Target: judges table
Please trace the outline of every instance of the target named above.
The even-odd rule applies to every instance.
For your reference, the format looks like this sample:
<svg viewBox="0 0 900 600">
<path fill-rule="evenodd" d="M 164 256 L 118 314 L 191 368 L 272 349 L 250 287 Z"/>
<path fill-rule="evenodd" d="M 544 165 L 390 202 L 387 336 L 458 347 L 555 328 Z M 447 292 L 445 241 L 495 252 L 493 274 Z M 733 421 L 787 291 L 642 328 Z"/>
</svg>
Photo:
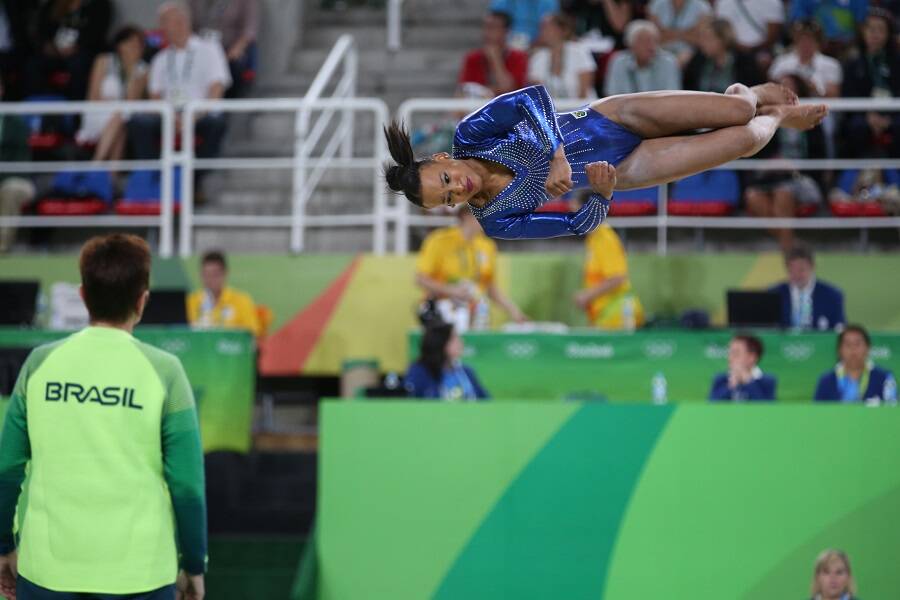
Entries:
<svg viewBox="0 0 900 600">
<path fill-rule="evenodd" d="M 564 333 L 529 333 L 471 332 L 464 335 L 465 349 L 464 362 L 473 368 L 494 399 L 573 399 L 604 398 L 609 400 L 648 402 L 653 396 L 653 381 L 659 374 L 665 379 L 667 400 L 698 401 L 707 398 L 714 374 L 727 370 L 727 351 L 732 332 L 719 330 L 695 332 L 691 331 L 646 330 L 630 333 L 602 333 L 585 329 Z M 791 402 L 811 401 L 818 378 L 836 364 L 836 333 L 797 333 L 769 331 L 758 334 L 766 348 L 760 364 L 763 371 L 777 377 L 777 400 Z M 873 333 L 870 357 L 879 365 L 900 373 L 900 334 Z M 417 357 L 421 333 L 411 332 L 409 338 L 410 361 Z"/>
<path fill-rule="evenodd" d="M 230 330 L 195 330 L 179 327 L 139 327 L 134 334 L 138 339 L 176 355 L 181 360 L 192 386 L 197 404 L 204 452 L 224 450 L 247 452 L 250 447 L 255 378 L 255 341 L 249 332 Z M 7 358 L 3 362 L 7 368 L 13 360 L 21 360 L 28 349 L 65 337 L 69 332 L 7 328 L 0 328 L 0 356 Z M 4 386 L 0 393 L 6 393 L 11 386 Z"/>
</svg>

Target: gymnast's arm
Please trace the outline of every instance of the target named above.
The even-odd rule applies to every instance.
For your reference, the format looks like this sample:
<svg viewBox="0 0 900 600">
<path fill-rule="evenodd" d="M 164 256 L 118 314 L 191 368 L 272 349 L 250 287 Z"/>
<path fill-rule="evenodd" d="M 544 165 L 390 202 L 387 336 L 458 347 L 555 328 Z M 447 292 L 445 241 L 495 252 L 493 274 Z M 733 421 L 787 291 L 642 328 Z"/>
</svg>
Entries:
<svg viewBox="0 0 900 600">
<path fill-rule="evenodd" d="M 480 222 L 487 236 L 499 239 L 540 239 L 572 235 L 584 235 L 592 231 L 604 221 L 609 208 L 609 200 L 594 192 L 577 212 L 567 213 L 531 213 L 502 217 L 495 219 L 486 218 Z"/>
<path fill-rule="evenodd" d="M 546 142 L 548 154 L 552 155 L 563 142 L 563 138 L 557 123 L 552 100 L 544 86 L 538 85 L 528 87 L 498 96 L 479 109 L 465 117 L 457 126 L 453 145 L 475 147 L 494 143 L 510 134 L 515 126 L 524 119 L 528 119 L 542 132 Z"/>
</svg>

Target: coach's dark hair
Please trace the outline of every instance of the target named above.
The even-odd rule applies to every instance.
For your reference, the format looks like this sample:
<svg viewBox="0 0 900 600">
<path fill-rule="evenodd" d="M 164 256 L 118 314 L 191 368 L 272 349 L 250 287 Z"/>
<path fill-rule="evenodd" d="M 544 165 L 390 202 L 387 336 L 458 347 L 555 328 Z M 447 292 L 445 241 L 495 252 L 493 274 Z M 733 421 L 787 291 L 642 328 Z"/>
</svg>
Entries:
<svg viewBox="0 0 900 600">
<path fill-rule="evenodd" d="M 493 17 L 498 19 L 502 21 L 505 29 L 509 30 L 512 24 L 512 16 L 508 12 L 497 10 L 491 10 L 488 14 Z"/>
<path fill-rule="evenodd" d="M 219 264 L 223 270 L 227 270 L 227 262 L 224 253 L 218 250 L 212 250 L 207 252 L 202 256 L 201 265 L 212 263 Z"/>
<path fill-rule="evenodd" d="M 447 361 L 446 347 L 453 334 L 453 325 L 441 322 L 426 326 L 421 342 L 419 361 L 435 379 L 440 380 L 445 365 Z"/>
<path fill-rule="evenodd" d="M 403 124 L 392 120 L 389 125 L 383 129 L 387 140 L 389 151 L 396 164 L 384 164 L 383 169 L 384 175 L 390 189 L 396 192 L 402 192 L 410 202 L 423 208 L 422 190 L 420 174 L 420 169 L 422 165 L 430 163 L 433 159 L 426 159 L 416 160 L 412 147 L 409 132 Z"/>
<path fill-rule="evenodd" d="M 111 39 L 110 45 L 113 51 L 118 47 L 118 45 L 128 40 L 133 37 L 138 37 L 143 44 L 145 36 L 144 30 L 137 26 L 129 24 L 123 26 L 117 30 Z"/>
<path fill-rule="evenodd" d="M 91 321 L 101 321 L 116 324 L 124 323 L 134 315 L 139 299 L 149 288 L 149 280 L 151 264 L 151 256 L 148 244 L 138 236 L 123 234 L 92 237 L 83 247 L 80 256 L 79 265 L 85 302 Z"/>
<path fill-rule="evenodd" d="M 801 259 L 806 261 L 813 265 L 815 264 L 814 255 L 812 251 L 809 247 L 801 245 L 796 245 L 786 252 L 784 256 L 785 264 L 787 264 L 795 260 Z"/>
<path fill-rule="evenodd" d="M 739 333 L 734 335 L 731 341 L 742 341 L 750 353 L 755 354 L 757 358 L 757 362 L 761 360 L 764 352 L 764 346 L 760 338 L 752 334 L 746 333 Z"/>
<path fill-rule="evenodd" d="M 858 333 L 864 340 L 867 347 L 871 347 L 871 340 L 868 332 L 863 326 L 856 324 L 847 324 L 838 336 L 837 343 L 837 351 L 839 352 L 842 344 L 847 333 Z"/>
</svg>

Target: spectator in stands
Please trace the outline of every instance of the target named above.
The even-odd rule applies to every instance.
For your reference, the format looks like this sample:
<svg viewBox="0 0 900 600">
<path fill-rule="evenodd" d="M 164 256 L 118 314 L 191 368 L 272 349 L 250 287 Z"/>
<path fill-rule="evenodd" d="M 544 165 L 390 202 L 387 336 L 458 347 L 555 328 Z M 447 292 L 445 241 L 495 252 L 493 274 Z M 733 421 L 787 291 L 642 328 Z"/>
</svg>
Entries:
<svg viewBox="0 0 900 600">
<path fill-rule="evenodd" d="M 257 0 L 190 0 L 190 4 L 193 26 L 201 35 L 214 39 L 221 44 L 227 56 L 232 82 L 226 93 L 226 97 L 233 98 L 244 96 L 249 82 L 245 80 L 244 73 L 255 68 L 256 56 L 256 41 L 259 28 L 259 4 Z"/>
<path fill-rule="evenodd" d="M 860 56 L 845 63 L 841 96 L 846 97 L 900 98 L 900 53 L 897 46 L 895 20 L 891 14 L 883 9 L 872 8 L 863 25 L 860 38 Z M 877 157 L 900 156 L 900 112 L 880 113 L 871 111 L 867 113 L 847 113 L 842 128 L 842 139 L 845 143 L 843 155 L 851 157 Z"/>
<path fill-rule="evenodd" d="M 735 45 L 733 28 L 729 21 L 722 19 L 716 19 L 703 22 L 699 27 L 699 50 L 685 67 L 684 78 L 684 89 L 722 93 L 736 81 L 751 86 L 763 83 L 764 79 L 759 70 L 753 57 L 738 51 Z"/>
<path fill-rule="evenodd" d="M 769 291 L 777 292 L 782 298 L 782 326 L 800 329 L 817 329 L 823 331 L 842 327 L 846 321 L 844 311 L 844 293 L 836 287 L 816 278 L 813 252 L 805 246 L 796 245 L 785 254 L 785 263 L 788 276 L 788 281 L 775 286 Z"/>
<path fill-rule="evenodd" d="M 104 49 L 112 16 L 112 6 L 109 0 L 46 0 L 40 8 L 37 17 L 36 35 L 34 43 L 36 54 L 30 59 L 27 71 L 29 93 L 36 94 L 51 92 L 62 88 L 69 100 L 83 100 L 87 92 L 88 78 L 95 56 Z M 51 81 L 51 76 L 61 78 L 57 81 Z"/>
<path fill-rule="evenodd" d="M 816 560 L 813 579 L 811 586 L 811 600 L 859 600 L 855 597 L 856 591 L 856 585 L 852 575 L 848 556 L 843 551 L 829 549 L 822 552 Z"/>
<path fill-rule="evenodd" d="M 537 39 L 541 21 L 547 15 L 559 12 L 559 0 L 492 0 L 488 10 L 495 12 L 502 12 L 511 16 L 507 43 L 513 48 L 527 51 Z"/>
<path fill-rule="evenodd" d="M 777 382 L 775 377 L 763 373 L 758 364 L 763 355 L 764 349 L 762 342 L 758 337 L 750 334 L 735 334 L 729 343 L 728 358 L 728 371 L 715 376 L 709 394 L 709 401 L 772 401 L 776 399 L 776 390 Z"/>
<path fill-rule="evenodd" d="M 814 395 L 814 400 L 820 402 L 842 402 L 846 403 L 865 402 L 882 402 L 895 404 L 897 400 L 897 390 L 895 376 L 888 370 L 874 365 L 869 356 L 871 342 L 868 332 L 860 325 L 848 325 L 838 335 L 837 346 L 838 362 L 836 366 L 822 375 L 819 380 Z"/>
<path fill-rule="evenodd" d="M 524 51 L 508 47 L 506 42 L 511 20 L 509 14 L 502 12 L 489 12 L 483 19 L 482 36 L 483 46 L 467 53 L 464 58 L 459 78 L 460 93 L 467 97 L 490 98 L 525 86 L 528 66 L 528 56 Z"/>
<path fill-rule="evenodd" d="M 23 67 L 30 52 L 30 42 L 29 35 L 31 19 L 36 7 L 35 3 L 18 0 L 0 0 L 0 82 L 5 90 L 5 97 L 11 101 L 20 101 L 24 96 L 24 71 Z"/>
<path fill-rule="evenodd" d="M 762 72 L 767 72 L 776 51 L 776 47 L 780 40 L 785 19 L 785 8 L 783 0 L 716 0 L 715 5 L 715 13 L 717 18 L 728 20 L 734 29 L 736 45 L 739 50 L 754 56 Z"/>
<path fill-rule="evenodd" d="M 211 43 L 191 33 L 191 22 L 187 6 L 181 2 L 164 2 L 158 10 L 160 25 L 170 45 L 156 54 L 151 65 L 149 79 L 150 98 L 168 100 L 179 110 L 188 99 L 220 99 L 231 82 L 227 61 L 220 45 Z M 138 114 L 131 117 L 128 123 L 128 140 L 135 159 L 153 159 L 159 155 L 160 130 L 160 119 L 158 115 Z M 225 116 L 216 112 L 195 113 L 196 121 L 194 125 L 197 138 L 196 154 L 200 159 L 217 156 L 225 128 Z M 179 132 L 184 125 L 179 117 L 176 124 Z"/>
<path fill-rule="evenodd" d="M 489 324 L 476 321 L 486 320 L 487 299 L 494 300 L 514 321 L 523 322 L 527 319 L 517 305 L 502 292 L 496 282 L 497 270 L 497 244 L 485 235 L 477 221 L 466 206 L 457 211 L 458 225 L 433 231 L 425 239 L 417 259 L 416 270 L 416 284 L 424 290 L 428 298 L 445 302 L 443 310 L 448 315 L 459 310 L 467 311 L 469 321 L 478 328 L 485 328 Z"/>
<path fill-rule="evenodd" d="M 634 20 L 626 27 L 625 42 L 629 49 L 617 52 L 610 60 L 604 86 L 604 92 L 606 96 L 629 93 L 671 89 L 676 90 L 682 88 L 681 71 L 677 60 L 674 55 L 658 47 L 659 37 L 659 30 L 652 22 L 644 20 Z"/>
<path fill-rule="evenodd" d="M 203 288 L 190 294 L 187 299 L 187 316 L 191 326 L 199 328 L 231 328 L 248 330 L 256 336 L 262 333 L 254 301 L 248 294 L 227 285 L 228 270 L 225 255 L 218 251 L 210 251 L 203 255 L 201 262 L 201 277 Z"/>
<path fill-rule="evenodd" d="M 28 142 L 29 131 L 27 125 L 20 115 L 0 114 L 0 162 L 25 162 L 31 160 L 31 154 Z M 30 180 L 21 176 L 0 174 L 0 217 L 13 216 L 18 216 L 21 212 L 22 207 L 32 201 L 35 195 L 35 186 Z M 10 249 L 15 240 L 15 227 L 0 227 L 0 253 L 5 253 Z M 2 100 L 4 92 L 2 81 L 0 81 L 0 100 Z"/>
<path fill-rule="evenodd" d="M 147 79 L 147 65 L 142 59 L 144 48 L 144 31 L 134 26 L 124 26 L 114 36 L 112 42 L 113 52 L 98 55 L 94 62 L 89 85 L 88 100 L 97 101 L 130 100 L 139 100 L 145 98 Z M 96 144 L 93 160 L 119 160 L 124 156 L 125 142 L 125 123 L 128 117 L 120 112 L 103 113 L 97 112 L 85 112 L 82 117 L 81 126 L 75 137 L 80 144 Z"/>
<path fill-rule="evenodd" d="M 802 172 L 794 171 L 759 171 L 750 173 L 745 198 L 748 214 L 759 217 L 792 218 L 800 214 L 813 214 L 822 202 L 823 171 Z M 825 137 L 821 126 L 806 131 L 792 130 L 780 130 L 760 154 L 760 158 L 808 159 L 820 159 L 826 157 Z M 796 74 L 786 74 L 778 81 L 802 98 L 815 96 L 812 84 Z M 783 252 L 788 252 L 794 244 L 794 235 L 791 229 L 782 228 L 773 230 Z"/>
<path fill-rule="evenodd" d="M 529 58 L 528 78 L 531 84 L 543 84 L 554 98 L 575 98 L 587 100 L 596 99 L 594 80 L 596 69 L 596 63 L 590 52 L 578 41 L 574 39 L 573 23 L 570 17 L 560 13 L 545 16 L 541 24 L 540 45 Z"/>
<path fill-rule="evenodd" d="M 855 41 L 857 27 L 863 23 L 867 13 L 869 0 L 791 0 L 789 19 L 792 23 L 808 20 L 814 20 L 820 27 L 823 32 L 822 44 L 828 53 L 834 56 L 839 56 Z"/>
<path fill-rule="evenodd" d="M 632 0 L 562 0 L 561 5 L 562 11 L 575 19 L 575 32 L 580 37 L 583 44 L 593 52 L 602 53 L 608 53 L 615 49 L 624 49 L 624 29 L 634 16 L 634 8 Z"/>
<path fill-rule="evenodd" d="M 419 358 L 409 368 L 405 378 L 405 383 L 409 397 L 455 401 L 473 401 L 489 399 L 489 394 L 482 386 L 473 370 L 461 362 L 464 348 L 462 340 L 451 325 L 444 323 L 436 323 L 427 327 L 422 337 Z"/>
<path fill-rule="evenodd" d="M 663 48 L 674 54 L 678 59 L 680 65 L 685 65 L 693 55 L 696 47 L 699 43 L 701 28 L 704 22 L 711 18 L 712 9 L 707 0 L 652 0 L 647 10 L 649 18 L 660 29 L 660 37 Z"/>
<path fill-rule="evenodd" d="M 616 232 L 607 223 L 603 223 L 586 237 L 586 257 L 584 269 L 584 288 L 575 294 L 573 299 L 576 305 L 587 312 L 590 323 L 597 328 L 607 330 L 631 330 L 643 326 L 645 318 L 643 308 L 631 285 L 628 271 L 627 260 L 624 248 Z"/>
<path fill-rule="evenodd" d="M 793 41 L 792 50 L 776 58 L 769 71 L 769 80 L 778 81 L 783 75 L 791 73 L 799 74 L 814 84 L 818 95 L 828 97 L 839 97 L 842 78 L 842 71 L 840 63 L 834 58 L 824 55 L 820 50 L 822 35 L 821 27 L 815 21 L 807 20 L 794 22 L 791 29 Z"/>
</svg>

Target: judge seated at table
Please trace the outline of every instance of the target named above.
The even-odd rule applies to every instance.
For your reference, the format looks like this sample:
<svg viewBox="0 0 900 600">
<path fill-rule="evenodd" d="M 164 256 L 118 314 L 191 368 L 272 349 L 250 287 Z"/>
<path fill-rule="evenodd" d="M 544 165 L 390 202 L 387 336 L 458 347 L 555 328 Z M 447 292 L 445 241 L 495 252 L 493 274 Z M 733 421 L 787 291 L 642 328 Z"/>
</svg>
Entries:
<svg viewBox="0 0 900 600">
<path fill-rule="evenodd" d="M 245 329 L 258 336 L 263 332 L 257 312 L 257 308 L 253 300 L 248 294 L 227 285 L 228 271 L 225 255 L 218 251 L 209 251 L 201 258 L 201 277 L 203 288 L 190 294 L 187 299 L 187 312 L 188 320 L 192 327 L 203 329 L 218 328 Z"/>
<path fill-rule="evenodd" d="M 788 274 L 788 280 L 770 289 L 780 294 L 782 302 L 781 326 L 799 329 L 817 329 L 823 331 L 838 328 L 845 324 L 844 297 L 842 291 L 836 287 L 816 278 L 814 257 L 811 250 L 802 246 L 796 246 L 785 254 L 785 264 Z"/>
<path fill-rule="evenodd" d="M 728 371 L 717 375 L 712 384 L 709 395 L 709 401 L 775 401 L 777 383 L 775 377 L 763 373 L 758 364 L 764 350 L 761 340 L 755 336 L 747 334 L 736 334 L 730 342 L 728 353 Z"/>
<path fill-rule="evenodd" d="M 816 387 L 814 400 L 818 402 L 831 402 L 879 404 L 883 402 L 889 404 L 896 404 L 897 398 L 896 380 L 889 370 L 874 365 L 869 356 L 871 344 L 868 332 L 860 325 L 848 325 L 838 336 L 837 348 L 839 361 L 836 366 L 821 376 Z"/>
</svg>

